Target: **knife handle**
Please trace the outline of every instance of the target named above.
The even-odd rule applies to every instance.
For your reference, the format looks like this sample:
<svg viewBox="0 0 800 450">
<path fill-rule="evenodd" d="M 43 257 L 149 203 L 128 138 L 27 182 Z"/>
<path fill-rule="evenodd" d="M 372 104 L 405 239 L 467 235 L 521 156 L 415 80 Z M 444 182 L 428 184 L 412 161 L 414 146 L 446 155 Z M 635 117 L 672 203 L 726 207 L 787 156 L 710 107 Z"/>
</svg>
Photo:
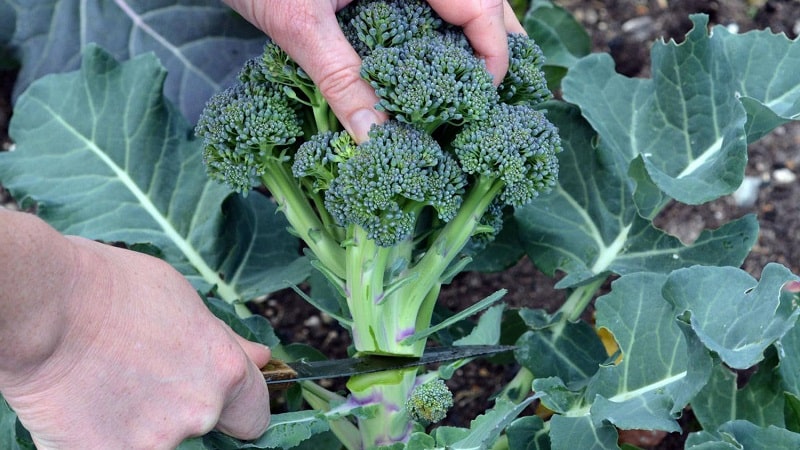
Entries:
<svg viewBox="0 0 800 450">
<path fill-rule="evenodd" d="M 294 381 L 280 382 L 282 380 L 292 380 L 297 378 L 297 372 L 281 360 L 275 359 L 271 359 L 265 366 L 260 369 L 266 382 L 268 382 L 269 391 L 282 391 L 287 389 L 294 384 Z"/>
</svg>

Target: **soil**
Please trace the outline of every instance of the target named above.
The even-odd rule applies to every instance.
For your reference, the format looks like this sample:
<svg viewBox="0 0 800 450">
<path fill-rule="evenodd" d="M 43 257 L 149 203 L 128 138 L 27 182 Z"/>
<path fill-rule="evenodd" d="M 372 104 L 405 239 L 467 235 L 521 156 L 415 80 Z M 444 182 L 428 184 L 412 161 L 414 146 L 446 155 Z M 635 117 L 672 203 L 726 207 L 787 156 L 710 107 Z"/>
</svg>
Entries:
<svg viewBox="0 0 800 450">
<path fill-rule="evenodd" d="M 619 72 L 632 77 L 649 76 L 649 45 L 659 37 L 681 41 L 690 28 L 689 14 L 701 12 L 709 15 L 711 25 L 719 24 L 741 31 L 769 28 L 795 39 L 800 31 L 800 0 L 607 0 L 561 0 L 556 2 L 571 11 L 590 33 L 595 51 L 609 52 L 614 58 Z M 658 226 L 690 243 L 704 229 L 717 227 L 746 214 L 757 214 L 761 227 L 758 242 L 742 267 L 757 278 L 767 262 L 779 262 L 800 274 L 800 182 L 796 178 L 800 173 L 800 122 L 783 126 L 750 146 L 747 174 L 757 187 L 753 204 L 742 204 L 734 195 L 700 206 L 670 205 L 657 220 Z M 513 307 L 557 309 L 564 295 L 552 289 L 553 280 L 539 273 L 528 261 L 522 261 L 510 270 L 495 274 L 463 273 L 442 291 L 441 304 L 457 311 L 503 287 L 509 290 L 505 300 Z M 269 318 L 285 342 L 310 343 L 331 357 L 344 357 L 349 342 L 347 334 L 328 317 L 322 316 L 293 292 L 280 292 L 253 308 Z M 481 362 L 471 364 L 456 373 L 450 383 L 456 395 L 456 407 L 445 422 L 451 425 L 468 425 L 469 421 L 490 405 L 490 396 L 514 373 L 501 366 Z M 668 449 L 683 448 L 684 435 L 635 433 L 628 436 L 632 443 L 651 449 Z M 8 148 L 7 120 L 10 115 L 9 96 L 14 77 L 12 72 L 0 72 L 0 138 L 4 150 Z M 692 426 L 691 412 L 687 411 L 682 420 L 687 430 Z M 0 200 L 7 204 L 10 200 L 0 186 Z M 342 385 L 332 381 L 329 387 L 336 389 Z"/>
</svg>

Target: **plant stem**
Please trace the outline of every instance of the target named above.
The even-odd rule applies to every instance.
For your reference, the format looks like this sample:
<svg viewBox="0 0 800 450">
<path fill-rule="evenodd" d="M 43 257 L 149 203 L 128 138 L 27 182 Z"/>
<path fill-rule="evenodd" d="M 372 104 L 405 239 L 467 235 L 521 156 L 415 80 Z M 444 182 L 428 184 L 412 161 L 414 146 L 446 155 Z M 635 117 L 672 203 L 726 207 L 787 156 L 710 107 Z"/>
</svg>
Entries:
<svg viewBox="0 0 800 450">
<path fill-rule="evenodd" d="M 560 335 L 567 323 L 577 320 L 585 310 L 590 303 L 598 289 L 603 285 L 607 277 L 598 277 L 598 278 L 584 285 L 578 287 L 574 289 L 565 302 L 558 310 L 555 314 L 562 313 L 560 321 L 552 328 L 554 337 Z"/>
<path fill-rule="evenodd" d="M 308 245 L 315 257 L 333 273 L 340 278 L 345 278 L 344 257 L 344 252 L 309 203 L 306 196 L 301 190 L 299 185 L 283 162 L 275 158 L 269 158 L 264 165 L 266 169 L 262 181 L 274 198 L 297 235 Z"/>
</svg>

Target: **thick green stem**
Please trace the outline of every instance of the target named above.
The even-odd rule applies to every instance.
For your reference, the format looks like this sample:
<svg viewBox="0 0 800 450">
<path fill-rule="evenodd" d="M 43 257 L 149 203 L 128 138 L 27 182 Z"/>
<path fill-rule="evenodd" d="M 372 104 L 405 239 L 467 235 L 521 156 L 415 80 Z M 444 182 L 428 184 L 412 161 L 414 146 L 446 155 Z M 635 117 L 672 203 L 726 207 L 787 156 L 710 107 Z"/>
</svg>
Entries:
<svg viewBox="0 0 800 450">
<path fill-rule="evenodd" d="M 344 251 L 331 234 L 308 201 L 307 197 L 302 191 L 297 181 L 283 162 L 271 157 L 265 163 L 265 173 L 262 177 L 262 181 L 270 192 L 297 235 L 306 243 L 315 256 L 329 271 L 344 280 L 345 274 L 344 260 L 345 256 Z"/>
<path fill-rule="evenodd" d="M 390 280 L 385 279 L 384 269 L 393 267 L 395 262 L 405 260 L 405 265 L 410 264 L 413 243 L 409 241 L 390 248 L 384 248 L 375 244 L 360 227 L 353 227 L 346 251 L 347 257 L 346 270 L 347 274 L 346 293 L 353 321 L 354 345 L 359 352 L 404 356 L 420 356 L 425 349 L 425 340 L 406 341 L 408 337 L 430 326 L 431 317 L 440 289 L 443 275 L 455 260 L 474 233 L 487 209 L 503 185 L 496 180 L 481 178 L 467 195 L 457 215 L 435 237 L 430 247 L 417 263 Z"/>
<path fill-rule="evenodd" d="M 361 432 L 363 441 L 362 449 L 370 449 L 407 441 L 412 431 L 413 423 L 406 411 L 405 404 L 417 382 L 417 368 L 411 368 L 354 376 L 348 382 L 347 386 L 352 394 L 351 401 L 364 405 L 379 404 L 373 416 L 358 418 L 358 427 Z"/>
<path fill-rule="evenodd" d="M 337 394 L 331 392 L 313 382 L 304 382 L 302 391 L 303 397 L 313 409 L 324 411 L 329 411 L 333 402 L 341 403 L 346 400 Z M 362 448 L 361 443 L 361 434 L 355 425 L 344 417 L 339 419 L 329 419 L 329 423 L 331 430 L 345 447 L 349 450 L 359 450 Z"/>
</svg>

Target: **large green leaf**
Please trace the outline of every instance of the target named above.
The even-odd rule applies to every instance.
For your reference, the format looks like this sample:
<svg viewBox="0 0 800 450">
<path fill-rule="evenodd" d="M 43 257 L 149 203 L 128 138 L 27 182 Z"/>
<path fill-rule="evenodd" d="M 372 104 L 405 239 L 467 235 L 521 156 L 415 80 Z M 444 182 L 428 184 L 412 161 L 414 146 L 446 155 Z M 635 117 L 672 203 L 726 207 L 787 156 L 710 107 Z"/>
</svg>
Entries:
<svg viewBox="0 0 800 450">
<path fill-rule="evenodd" d="M 16 27 L 17 11 L 17 5 L 10 0 L 0 0 L 0 70 L 14 66 L 14 59 L 12 55 L 11 42 Z"/>
<path fill-rule="evenodd" d="M 11 450 L 16 450 L 20 448 L 17 442 L 17 438 L 16 427 L 17 417 L 14 411 L 10 408 L 5 400 L 1 395 L 0 398 L 0 448 Z"/>
<path fill-rule="evenodd" d="M 712 432 L 705 431 L 690 434 L 686 442 L 686 449 L 697 450 L 735 450 L 740 449 L 757 450 L 795 449 L 800 448 L 800 434 L 774 426 L 761 426 L 742 420 L 737 420 L 722 425 L 719 429 Z"/>
<path fill-rule="evenodd" d="M 542 50 L 546 57 L 545 65 L 569 68 L 577 62 L 581 57 L 585 56 L 591 52 L 591 40 L 588 34 L 581 24 L 565 9 L 546 0 L 535 0 L 524 18 L 523 23 L 526 30 Z"/>
<path fill-rule="evenodd" d="M 747 369 L 762 360 L 765 349 L 780 339 L 795 325 L 800 310 L 790 297 L 781 295 L 782 288 L 786 283 L 798 279 L 780 264 L 769 263 L 763 270 L 760 282 L 742 270 L 732 267 L 694 267 L 674 271 L 664 285 L 663 296 L 674 306 L 676 313 L 685 319 L 705 346 L 719 355 L 723 362 L 735 369 Z"/>
<path fill-rule="evenodd" d="M 675 317 L 671 307 L 658 293 L 667 278 L 664 274 L 639 273 L 624 276 L 612 283 L 612 291 L 597 300 L 597 326 L 609 330 L 618 343 L 622 359 L 618 364 L 603 366 L 587 390 L 587 400 L 593 401 L 591 412 L 595 419 L 605 419 L 624 429 L 659 429 L 673 431 L 680 429 L 674 419 L 705 382 L 710 374 L 711 365 L 710 358 L 704 348 L 695 340 L 687 340 Z"/>
<path fill-rule="evenodd" d="M 191 129 L 178 112 L 162 97 L 161 88 L 165 70 L 151 54 L 120 64 L 100 48 L 89 46 L 80 71 L 47 77 L 36 82 L 18 101 L 10 127 L 10 134 L 16 142 L 16 151 L 0 154 L 0 180 L 22 204 L 37 204 L 39 215 L 61 232 L 111 242 L 144 243 L 157 247 L 162 257 L 186 275 L 199 290 L 216 287 L 217 295 L 230 302 L 264 294 L 304 279 L 308 273 L 308 265 L 298 258 L 297 240 L 288 234 L 283 217 L 275 213 L 275 206 L 253 194 L 246 200 L 230 197 L 227 189 L 208 180 L 202 165 L 200 143 L 191 139 Z"/>
<path fill-rule="evenodd" d="M 583 448 L 616 448 L 616 428 L 629 429 L 655 429 L 676 431 L 680 429 L 675 419 L 706 382 L 711 373 L 712 361 L 707 349 L 676 319 L 671 305 L 659 294 L 668 275 L 641 272 L 622 276 L 612 284 L 611 292 L 599 298 L 596 303 L 596 326 L 607 329 L 614 337 L 620 349 L 619 359 L 612 363 L 603 364 L 585 388 L 572 391 L 557 378 L 534 380 L 534 389 L 548 407 L 554 407 L 557 414 L 551 421 L 551 438 L 554 449 Z"/>
<path fill-rule="evenodd" d="M 738 388 L 737 375 L 722 365 L 717 365 L 708 383 L 692 401 L 692 409 L 696 417 L 705 430 L 715 430 L 726 422 L 733 420 L 747 420 L 757 425 L 764 426 L 774 425 L 784 427 L 784 399 L 779 378 L 774 370 L 774 364 L 767 364 L 759 367 L 757 372 L 749 379 L 744 387 Z"/>
<path fill-rule="evenodd" d="M 800 64 L 800 44 L 761 31 L 735 36 L 718 25 L 710 37 L 706 29 L 708 17 L 696 14 L 692 19 L 695 25 L 682 44 L 657 42 L 652 49 L 652 79 L 630 79 L 615 73 L 613 61 L 608 55 L 592 55 L 583 59 L 572 68 L 563 82 L 563 95 L 566 100 L 579 105 L 584 115 L 599 133 L 601 146 L 624 166 L 638 158 L 646 170 L 647 177 L 638 181 L 646 186 L 653 183 L 669 196 L 685 203 L 699 204 L 733 192 L 742 182 L 747 156 L 747 129 L 755 139 L 782 122 L 800 113 L 800 76 L 794 68 Z M 768 118 L 765 107 L 782 120 Z M 746 109 L 739 98 L 744 95 L 749 101 Z"/>
<path fill-rule="evenodd" d="M 608 357 L 602 343 L 593 327 L 584 321 L 563 324 L 560 315 L 554 318 L 542 310 L 532 310 L 524 309 L 519 312 L 529 329 L 516 342 L 515 357 L 520 364 L 529 370 L 538 378 L 557 377 L 570 386 L 584 386 Z"/>
<path fill-rule="evenodd" d="M 143 0 L 133 2 L 126 0 L 41 0 L 20 5 L 17 30 L 13 42 L 19 50 L 22 66 L 15 89 L 15 98 L 35 80 L 47 74 L 74 70 L 79 67 L 81 53 L 88 44 L 95 43 L 106 49 L 118 60 L 126 60 L 143 53 L 154 52 L 168 70 L 165 88 L 166 94 L 190 121 L 195 121 L 208 97 L 231 81 L 245 60 L 259 53 L 265 39 L 262 33 L 235 14 L 221 2 L 216 0 L 183 0 L 179 1 Z"/>
<path fill-rule="evenodd" d="M 754 216 L 746 216 L 713 231 L 704 231 L 692 245 L 684 245 L 676 238 L 657 229 L 647 220 L 638 215 L 627 173 L 627 164 L 617 158 L 607 157 L 604 148 L 594 148 L 594 131 L 581 118 L 577 109 L 564 104 L 551 104 L 548 110 L 548 118 L 559 127 L 564 149 L 559 155 L 560 169 L 559 183 L 550 194 L 542 196 L 516 212 L 521 239 L 528 253 L 539 269 L 552 276 L 559 269 L 567 274 L 556 287 L 568 287 L 583 283 L 595 277 L 612 273 L 623 274 L 645 271 L 666 272 L 696 264 L 740 265 L 755 241 L 759 229 Z"/>
</svg>

